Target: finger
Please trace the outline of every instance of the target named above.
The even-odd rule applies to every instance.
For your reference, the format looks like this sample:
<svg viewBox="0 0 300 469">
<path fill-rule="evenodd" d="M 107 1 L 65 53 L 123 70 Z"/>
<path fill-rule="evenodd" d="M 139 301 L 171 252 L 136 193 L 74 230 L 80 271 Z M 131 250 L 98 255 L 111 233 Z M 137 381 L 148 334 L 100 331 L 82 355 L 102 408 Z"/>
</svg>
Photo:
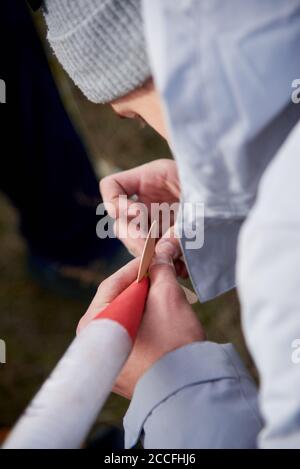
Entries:
<svg viewBox="0 0 300 469">
<path fill-rule="evenodd" d="M 161 295 L 163 291 L 163 287 L 167 285 L 172 288 L 171 293 L 169 300 L 170 302 L 175 301 L 179 306 L 179 302 L 183 301 L 184 303 L 188 304 L 186 297 L 180 285 L 177 280 L 177 274 L 176 269 L 174 265 L 173 259 L 167 254 L 163 253 L 164 254 L 155 255 L 150 267 L 149 270 L 151 282 L 151 288 L 155 287 L 157 286 Z"/>
<path fill-rule="evenodd" d="M 101 300 L 105 303 L 109 303 L 113 300 L 134 281 L 135 281 L 137 277 L 140 260 L 138 257 L 127 264 L 115 273 L 108 278 L 100 285 L 99 289 L 99 293 L 101 296 Z"/>
<path fill-rule="evenodd" d="M 179 238 L 175 237 L 174 231 L 174 227 L 171 227 L 163 236 L 158 242 L 156 246 L 156 252 L 158 255 L 163 254 L 168 255 L 174 260 L 176 260 L 180 258 L 182 254 L 181 247 L 179 242 Z"/>
<path fill-rule="evenodd" d="M 150 266 L 149 270 L 151 282 L 151 285 L 162 282 L 174 282 L 177 284 L 176 272 L 172 258 L 168 255 L 164 253 L 157 255 L 155 255 Z"/>
<path fill-rule="evenodd" d="M 179 238 L 175 236 L 175 228 L 173 225 L 162 237 L 158 242 L 156 246 L 156 252 L 159 256 L 159 254 L 163 254 L 171 256 L 174 261 L 176 272 L 178 277 L 180 277 L 184 279 L 189 277 L 189 275 L 185 263 L 182 258 L 182 251 L 180 243 Z"/>
<path fill-rule="evenodd" d="M 128 223 L 122 217 L 115 221 L 114 228 L 114 232 L 117 238 L 121 240 L 128 250 L 134 257 L 141 256 L 144 246 L 147 235 L 147 232 L 138 232 L 138 229 L 133 226 L 135 225 Z"/>
<path fill-rule="evenodd" d="M 77 329 L 77 334 L 98 314 L 121 293 L 135 281 L 137 277 L 140 259 L 134 259 L 110 277 L 103 282 L 101 284 L 92 302 L 84 316 L 80 319 Z"/>
<path fill-rule="evenodd" d="M 119 197 L 122 195 L 126 195 L 129 197 L 139 193 L 140 183 L 142 170 L 141 166 L 136 168 L 118 173 L 108 176 L 101 180 L 100 185 L 100 189 L 105 206 L 110 216 L 119 216 Z M 128 200 L 129 207 L 132 203 L 132 201 Z"/>
</svg>

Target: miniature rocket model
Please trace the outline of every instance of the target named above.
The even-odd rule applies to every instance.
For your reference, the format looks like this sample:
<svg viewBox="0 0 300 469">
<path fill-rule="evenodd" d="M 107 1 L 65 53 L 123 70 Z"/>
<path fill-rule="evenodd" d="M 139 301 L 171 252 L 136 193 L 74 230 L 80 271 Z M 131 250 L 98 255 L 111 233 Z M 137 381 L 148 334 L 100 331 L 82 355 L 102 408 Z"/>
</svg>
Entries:
<svg viewBox="0 0 300 469">
<path fill-rule="evenodd" d="M 75 339 L 48 379 L 44 384 L 23 415 L 4 444 L 3 448 L 28 449 L 62 449 L 79 448 L 84 440 L 113 387 L 115 381 L 131 351 L 143 312 L 148 290 L 149 282 L 148 278 L 144 278 L 140 283 L 135 282 L 126 290 L 105 310 L 99 316 L 89 323 Z"/>
<path fill-rule="evenodd" d="M 66 449 L 79 448 L 83 442 L 112 389 L 115 381 L 127 359 L 132 349 L 143 314 L 149 288 L 149 280 L 146 276 L 155 248 L 155 239 L 151 234 L 155 227 L 153 223 L 147 238 L 138 275 L 138 279 L 125 290 L 104 310 L 89 323 L 74 340 L 65 354 L 24 413 L 4 444 L 3 449 Z"/>
<path fill-rule="evenodd" d="M 155 249 L 155 234 L 156 224 L 154 221 L 146 240 L 137 279 L 87 325 L 74 340 L 56 367 L 19 420 L 3 446 L 4 449 L 65 449 L 80 448 L 111 391 L 115 382 L 127 359 L 132 349 L 142 318 L 149 288 L 149 280 L 147 274 Z"/>
</svg>

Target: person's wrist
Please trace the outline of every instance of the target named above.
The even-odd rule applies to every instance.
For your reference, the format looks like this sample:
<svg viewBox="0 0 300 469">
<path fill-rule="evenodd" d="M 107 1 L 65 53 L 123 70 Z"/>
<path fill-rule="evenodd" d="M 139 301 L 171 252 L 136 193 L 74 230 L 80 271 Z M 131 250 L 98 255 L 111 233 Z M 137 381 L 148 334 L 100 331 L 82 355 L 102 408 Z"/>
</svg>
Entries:
<svg viewBox="0 0 300 469">
<path fill-rule="evenodd" d="M 193 344 L 198 343 L 205 342 L 206 340 L 205 334 L 201 335 L 203 336 L 199 336 L 196 340 L 192 339 L 191 340 L 181 344 L 178 344 L 173 348 L 169 350 L 157 357 L 156 358 L 151 364 L 149 364 L 137 378 L 134 385 L 130 391 L 128 399 L 132 399 L 132 397 L 139 382 L 144 378 L 147 373 L 152 371 L 155 367 L 159 365 L 159 363 L 163 360 L 168 356 L 171 355 L 181 349 L 188 347 Z"/>
</svg>

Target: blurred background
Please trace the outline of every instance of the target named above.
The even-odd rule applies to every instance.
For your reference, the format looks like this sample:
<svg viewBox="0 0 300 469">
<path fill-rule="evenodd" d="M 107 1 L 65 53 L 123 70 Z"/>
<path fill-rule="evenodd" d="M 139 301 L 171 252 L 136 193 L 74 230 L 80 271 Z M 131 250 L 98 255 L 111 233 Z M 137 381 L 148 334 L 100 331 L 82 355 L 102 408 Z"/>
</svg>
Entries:
<svg viewBox="0 0 300 469">
<path fill-rule="evenodd" d="M 74 298 L 49 290 L 41 285 L 28 269 L 28 244 L 20 232 L 20 216 L 6 191 L 0 194 L 0 338 L 6 341 L 7 349 L 7 363 L 0 365 L 0 426 L 2 436 L 11 427 L 63 353 L 73 337 L 78 320 L 85 311 L 90 298 Z M 165 142 L 148 127 L 141 128 L 137 122 L 121 120 L 113 114 L 109 107 L 90 103 L 72 84 L 55 59 L 46 42 L 43 18 L 38 13 L 33 16 L 34 24 L 47 57 L 49 65 L 64 106 L 82 142 L 94 169 L 97 179 L 116 170 L 127 169 L 154 159 L 171 156 L 170 151 Z M 235 292 L 231 292 L 205 305 L 197 304 L 195 308 L 206 328 L 209 340 L 224 342 L 233 341 L 244 358 L 252 374 L 256 376 L 251 360 L 246 350 L 241 332 L 239 307 Z M 96 425 L 122 425 L 122 418 L 128 406 L 128 401 L 112 395 L 99 417 Z M 12 160 L 16 177 L 20 173 L 19 156 L 14 153 L 13 146 L 1 148 L 1 158 L 8 158 Z M 108 274 L 107 263 L 102 265 L 99 257 L 98 271 L 103 278 Z M 11 128 L 10 139 L 19 139 L 18 128 Z M 70 163 L 69 178 L 73 178 L 73 168 Z M 26 183 L 29 189 L 31 184 L 30 175 Z M 0 78 L 6 72 L 1 69 Z M 30 109 L 28 120 L 34 111 Z M 97 220 L 95 215 L 95 228 Z"/>
</svg>

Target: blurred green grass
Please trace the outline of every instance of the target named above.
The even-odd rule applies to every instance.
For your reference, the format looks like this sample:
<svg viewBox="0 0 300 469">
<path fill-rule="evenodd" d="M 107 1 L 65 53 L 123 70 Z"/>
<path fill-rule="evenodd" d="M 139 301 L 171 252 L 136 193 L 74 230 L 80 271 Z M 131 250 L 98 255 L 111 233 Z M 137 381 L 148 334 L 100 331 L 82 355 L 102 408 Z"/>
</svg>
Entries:
<svg viewBox="0 0 300 469">
<path fill-rule="evenodd" d="M 86 308 L 86 304 L 57 297 L 43 290 L 30 279 L 26 271 L 26 247 L 18 232 L 18 221 L 17 214 L 2 194 L 0 200 L 0 337 L 7 342 L 7 363 L 0 366 L 0 425 L 9 426 L 13 424 L 56 363 L 74 336 L 76 324 Z M 89 103 L 70 82 L 51 55 L 50 63 L 66 106 L 89 151 L 96 170 L 100 174 L 111 172 L 117 168 L 127 169 L 157 158 L 170 157 L 170 152 L 166 143 L 149 128 L 141 129 L 137 123 L 118 119 L 108 107 Z M 233 341 L 245 360 L 248 367 L 255 376 L 255 371 L 245 346 L 240 326 L 239 307 L 235 292 L 231 292 L 205 305 L 196 305 L 196 311 L 206 328 L 209 339 L 221 342 Z M 128 402 L 121 398 L 112 396 L 99 417 L 98 422 L 120 424 Z"/>
</svg>

